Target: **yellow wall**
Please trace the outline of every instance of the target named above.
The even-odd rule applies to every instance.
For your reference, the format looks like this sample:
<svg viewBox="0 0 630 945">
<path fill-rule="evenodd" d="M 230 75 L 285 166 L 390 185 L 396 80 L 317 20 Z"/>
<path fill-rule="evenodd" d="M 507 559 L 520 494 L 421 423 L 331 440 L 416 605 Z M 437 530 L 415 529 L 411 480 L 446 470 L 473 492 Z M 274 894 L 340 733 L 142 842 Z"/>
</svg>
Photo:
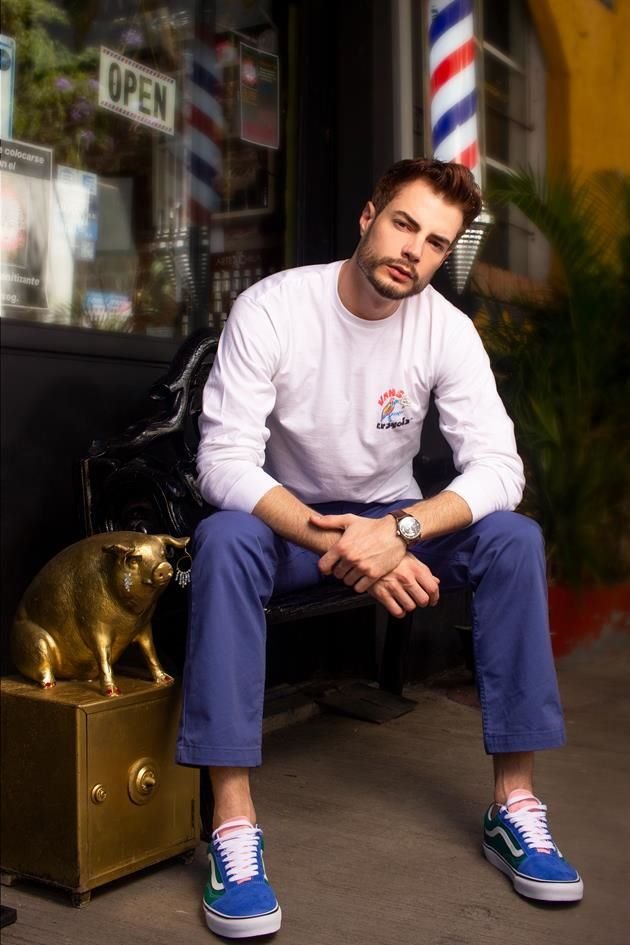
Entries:
<svg viewBox="0 0 630 945">
<path fill-rule="evenodd" d="M 616 0 L 615 10 L 611 11 L 599 0 L 529 0 L 529 6 L 545 56 L 548 72 L 548 159 L 551 167 L 564 166 L 572 171 L 589 173 L 601 169 L 618 169 L 630 173 L 630 1 Z"/>
</svg>

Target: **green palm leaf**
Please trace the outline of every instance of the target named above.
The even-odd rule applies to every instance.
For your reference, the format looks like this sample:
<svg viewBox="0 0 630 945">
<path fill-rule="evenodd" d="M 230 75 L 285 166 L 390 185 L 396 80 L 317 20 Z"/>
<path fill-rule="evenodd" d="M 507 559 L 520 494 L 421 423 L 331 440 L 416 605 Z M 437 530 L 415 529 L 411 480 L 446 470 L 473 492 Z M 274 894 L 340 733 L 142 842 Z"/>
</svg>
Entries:
<svg viewBox="0 0 630 945">
<path fill-rule="evenodd" d="M 567 582 L 615 580 L 628 572 L 629 556 L 627 536 L 630 519 L 630 440 L 627 416 L 630 355 L 630 178 L 614 173 L 602 173 L 589 179 L 543 177 L 526 170 L 508 176 L 488 195 L 490 201 L 517 206 L 550 243 L 558 272 L 544 303 L 516 297 L 510 304 L 491 298 L 480 299 L 486 326 L 481 330 L 496 373 L 499 389 L 515 422 L 517 437 L 527 467 L 528 485 L 523 508 L 541 523 L 547 539 L 552 575 Z"/>
</svg>

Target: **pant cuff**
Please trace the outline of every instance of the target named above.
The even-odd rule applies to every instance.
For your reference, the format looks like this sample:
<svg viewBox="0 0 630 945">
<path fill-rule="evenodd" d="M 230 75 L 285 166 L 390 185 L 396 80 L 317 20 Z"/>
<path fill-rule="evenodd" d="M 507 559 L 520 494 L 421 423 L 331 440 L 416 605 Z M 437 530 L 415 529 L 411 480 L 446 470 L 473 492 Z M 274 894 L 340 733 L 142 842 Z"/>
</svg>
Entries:
<svg viewBox="0 0 630 945">
<path fill-rule="evenodd" d="M 239 749 L 220 748 L 208 746 L 189 745 L 185 743 L 177 742 L 175 761 L 179 764 L 200 767 L 212 766 L 223 767 L 259 767 L 262 763 L 262 753 L 261 748 Z"/>
<path fill-rule="evenodd" d="M 566 742 L 565 730 L 563 728 L 544 732 L 502 735 L 484 735 L 484 747 L 487 754 L 497 754 L 513 752 L 524 752 L 545 750 L 563 747 Z"/>
</svg>

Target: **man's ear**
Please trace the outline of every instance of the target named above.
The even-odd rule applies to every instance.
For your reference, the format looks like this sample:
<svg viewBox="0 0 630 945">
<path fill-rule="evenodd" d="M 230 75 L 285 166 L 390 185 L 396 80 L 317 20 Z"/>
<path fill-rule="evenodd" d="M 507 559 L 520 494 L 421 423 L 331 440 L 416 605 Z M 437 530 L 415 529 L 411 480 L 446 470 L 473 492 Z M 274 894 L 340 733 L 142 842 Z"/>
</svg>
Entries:
<svg viewBox="0 0 630 945">
<path fill-rule="evenodd" d="M 360 230 L 360 235 L 363 236 L 367 231 L 372 223 L 376 215 L 375 205 L 369 200 L 365 205 L 361 214 L 359 222 Z"/>
</svg>

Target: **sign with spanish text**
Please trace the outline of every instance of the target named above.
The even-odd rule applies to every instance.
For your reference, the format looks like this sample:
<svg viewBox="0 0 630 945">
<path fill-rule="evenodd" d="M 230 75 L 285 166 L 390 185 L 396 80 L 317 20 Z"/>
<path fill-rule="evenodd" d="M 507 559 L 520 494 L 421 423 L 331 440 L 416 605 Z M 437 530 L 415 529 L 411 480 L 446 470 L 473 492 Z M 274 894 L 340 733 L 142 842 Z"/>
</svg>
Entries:
<svg viewBox="0 0 630 945">
<path fill-rule="evenodd" d="M 99 81 L 99 106 L 114 112 L 135 122 L 165 133 L 174 135 L 176 88 L 176 80 L 105 47 L 100 48 Z"/>
<path fill-rule="evenodd" d="M 280 141 L 279 104 L 279 61 L 278 56 L 241 43 L 240 48 L 240 71 L 241 139 L 246 142 L 272 149 L 278 149 Z"/>
<path fill-rule="evenodd" d="M 2 314 L 8 308 L 47 308 L 46 277 L 48 259 L 52 161 L 53 150 L 14 140 L 3 139 L 0 143 L 0 202 L 2 209 L 0 232 L 0 279 L 2 294 Z"/>
</svg>

